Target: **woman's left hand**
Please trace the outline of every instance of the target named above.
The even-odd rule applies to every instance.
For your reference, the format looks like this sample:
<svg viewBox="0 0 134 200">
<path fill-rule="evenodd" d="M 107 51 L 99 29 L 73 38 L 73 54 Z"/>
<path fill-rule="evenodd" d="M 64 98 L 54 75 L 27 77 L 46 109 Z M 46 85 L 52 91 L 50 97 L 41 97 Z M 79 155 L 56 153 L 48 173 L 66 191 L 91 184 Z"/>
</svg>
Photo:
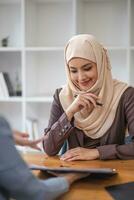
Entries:
<svg viewBox="0 0 134 200">
<path fill-rule="evenodd" d="M 31 140 L 29 139 L 29 135 L 26 133 L 17 131 L 13 131 L 13 137 L 16 144 L 22 146 L 27 146 L 37 150 L 41 150 L 39 146 L 38 145 L 43 139 L 44 138 L 40 138 L 36 140 Z"/>
<path fill-rule="evenodd" d="M 98 150 L 94 148 L 95 149 L 90 149 L 79 147 L 75 148 L 69 150 L 64 154 L 62 155 L 60 159 L 64 161 L 68 161 L 81 160 L 93 160 L 99 158 L 99 152 Z"/>
</svg>

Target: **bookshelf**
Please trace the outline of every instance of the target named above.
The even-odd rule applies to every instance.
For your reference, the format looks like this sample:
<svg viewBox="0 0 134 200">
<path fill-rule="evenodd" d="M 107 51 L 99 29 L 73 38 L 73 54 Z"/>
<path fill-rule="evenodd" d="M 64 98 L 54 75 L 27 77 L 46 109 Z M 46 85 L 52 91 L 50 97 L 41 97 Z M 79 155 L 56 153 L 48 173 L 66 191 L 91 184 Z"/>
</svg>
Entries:
<svg viewBox="0 0 134 200">
<path fill-rule="evenodd" d="M 38 119 L 39 129 L 39 135 L 43 134 L 43 130 L 47 125 L 52 100 L 52 96 L 56 88 L 62 86 L 66 81 L 64 66 L 64 46 L 70 37 L 76 34 L 85 33 L 90 33 L 94 35 L 108 48 L 113 70 L 113 76 L 134 86 L 134 20 L 134 0 L 0 0 L 0 25 L 1 29 L 0 34 L 0 72 L 8 72 L 14 88 L 16 87 L 16 82 L 15 75 L 17 72 L 22 90 L 22 96 L 7 97 L 7 98 L 0 97 L 0 106 L 1 114 L 6 117 L 14 128 L 25 131 L 27 118 Z M 2 47 L 2 39 L 8 37 L 8 47 Z"/>
</svg>

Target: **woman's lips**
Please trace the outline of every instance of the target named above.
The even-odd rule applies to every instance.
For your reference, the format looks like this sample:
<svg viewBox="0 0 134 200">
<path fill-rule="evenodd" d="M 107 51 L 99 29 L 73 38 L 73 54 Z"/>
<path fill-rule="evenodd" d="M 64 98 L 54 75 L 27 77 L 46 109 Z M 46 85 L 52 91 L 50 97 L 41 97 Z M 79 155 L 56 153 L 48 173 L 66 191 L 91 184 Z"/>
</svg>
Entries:
<svg viewBox="0 0 134 200">
<path fill-rule="evenodd" d="M 79 84 L 85 86 L 89 84 L 91 82 L 89 81 L 85 81 L 83 82 L 79 82 Z"/>
</svg>

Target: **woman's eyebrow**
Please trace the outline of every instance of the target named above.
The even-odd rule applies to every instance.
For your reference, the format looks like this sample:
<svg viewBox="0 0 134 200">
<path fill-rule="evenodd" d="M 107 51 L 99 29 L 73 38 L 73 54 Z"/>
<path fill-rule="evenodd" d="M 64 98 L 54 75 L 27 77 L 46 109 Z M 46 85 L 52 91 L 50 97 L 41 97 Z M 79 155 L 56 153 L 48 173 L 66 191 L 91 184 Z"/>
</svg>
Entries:
<svg viewBox="0 0 134 200">
<path fill-rule="evenodd" d="M 82 68 L 88 66 L 89 65 L 93 65 L 91 63 L 87 63 L 81 66 Z M 78 67 L 73 66 L 69 66 L 69 68 L 76 69 Z"/>
<path fill-rule="evenodd" d="M 90 63 L 88 63 L 81 66 L 82 67 L 91 66 L 93 64 Z"/>
</svg>

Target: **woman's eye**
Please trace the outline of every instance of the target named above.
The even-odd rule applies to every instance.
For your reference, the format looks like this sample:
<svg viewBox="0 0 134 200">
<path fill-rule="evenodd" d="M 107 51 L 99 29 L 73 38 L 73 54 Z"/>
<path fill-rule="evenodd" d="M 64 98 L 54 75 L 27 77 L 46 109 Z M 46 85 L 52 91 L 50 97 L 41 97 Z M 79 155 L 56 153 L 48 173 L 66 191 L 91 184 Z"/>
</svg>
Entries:
<svg viewBox="0 0 134 200">
<path fill-rule="evenodd" d="M 87 67 L 89 68 L 86 68 L 83 70 L 87 71 L 91 70 L 91 67 Z"/>
<path fill-rule="evenodd" d="M 87 67 L 83 70 L 88 71 L 92 69 L 91 65 L 90 67 Z"/>
<path fill-rule="evenodd" d="M 77 71 L 75 70 L 70 70 L 71 73 L 77 73 Z"/>
</svg>

